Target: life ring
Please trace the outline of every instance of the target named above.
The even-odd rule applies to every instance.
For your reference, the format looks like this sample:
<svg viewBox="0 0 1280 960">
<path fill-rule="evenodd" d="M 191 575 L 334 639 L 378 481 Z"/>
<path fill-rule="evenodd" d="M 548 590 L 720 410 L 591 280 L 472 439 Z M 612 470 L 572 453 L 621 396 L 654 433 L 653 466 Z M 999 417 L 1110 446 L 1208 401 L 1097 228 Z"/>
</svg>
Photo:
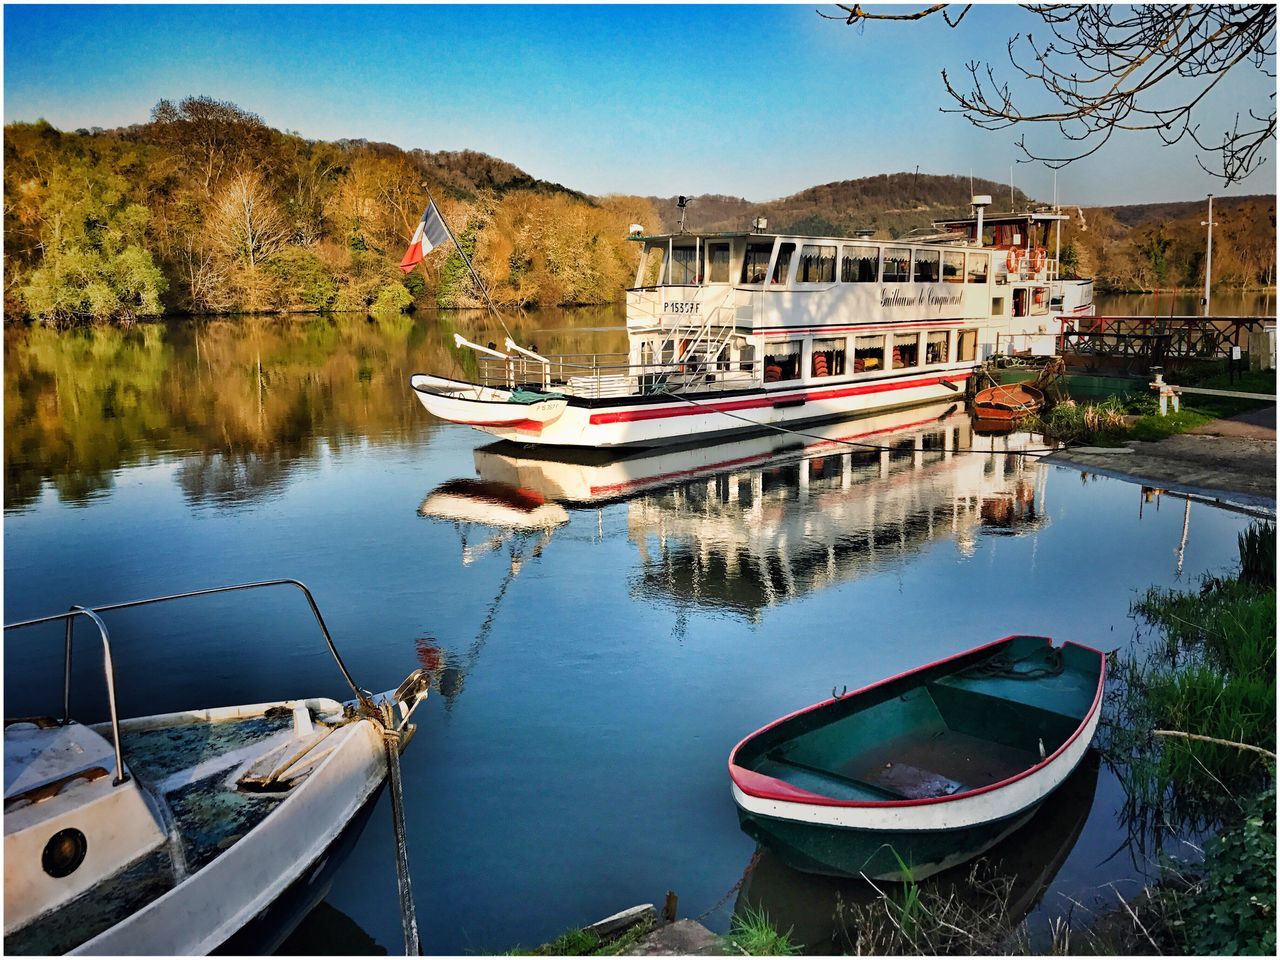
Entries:
<svg viewBox="0 0 1280 960">
<path fill-rule="evenodd" d="M 1015 274 L 1018 270 L 1018 263 L 1021 258 L 1020 251 L 1016 248 L 1009 248 L 1006 262 L 1007 272 Z"/>
<path fill-rule="evenodd" d="M 1038 273 L 1044 268 L 1047 260 L 1047 252 L 1042 246 L 1034 250 L 1031 255 L 1031 267 L 1032 271 Z"/>
</svg>

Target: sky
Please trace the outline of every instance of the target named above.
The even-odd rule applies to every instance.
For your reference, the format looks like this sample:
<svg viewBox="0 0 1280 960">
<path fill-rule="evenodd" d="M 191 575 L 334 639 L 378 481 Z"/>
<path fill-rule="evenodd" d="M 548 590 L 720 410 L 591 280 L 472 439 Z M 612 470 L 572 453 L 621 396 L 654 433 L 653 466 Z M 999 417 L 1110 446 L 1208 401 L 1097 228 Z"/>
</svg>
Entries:
<svg viewBox="0 0 1280 960">
<path fill-rule="evenodd" d="M 984 131 L 939 108 L 948 102 L 939 71 L 960 74 L 969 60 L 991 60 L 1002 76 L 1013 77 L 1005 52 L 1008 38 L 1039 23 L 1010 5 L 979 6 L 953 31 L 937 17 L 910 24 L 880 22 L 856 27 L 820 18 L 813 3 L 790 6 L 514 6 L 368 5 L 334 6 L 13 6 L 4 8 L 4 122 L 45 120 L 62 129 L 144 123 L 156 101 L 202 94 L 234 102 L 276 127 L 317 139 L 362 138 L 429 150 L 475 149 L 502 158 L 536 176 L 592 194 L 727 194 L 759 201 L 782 197 L 816 184 L 898 171 L 981 176 L 1007 184 L 1018 131 Z M 1081 205 L 1137 203 L 1276 192 L 1274 141 L 1263 169 L 1228 190 L 1199 170 L 1190 143 L 1166 148 L 1155 134 L 1117 135 L 1102 153 L 1058 172 L 1058 196 Z M 1250 78 L 1231 76 L 1201 113 L 1207 129 L 1227 129 L 1240 102 L 1268 109 L 1274 82 L 1249 69 Z M 1039 164 L 1015 164 L 1014 185 L 1039 199 L 1053 199 L 1053 172 Z"/>
</svg>

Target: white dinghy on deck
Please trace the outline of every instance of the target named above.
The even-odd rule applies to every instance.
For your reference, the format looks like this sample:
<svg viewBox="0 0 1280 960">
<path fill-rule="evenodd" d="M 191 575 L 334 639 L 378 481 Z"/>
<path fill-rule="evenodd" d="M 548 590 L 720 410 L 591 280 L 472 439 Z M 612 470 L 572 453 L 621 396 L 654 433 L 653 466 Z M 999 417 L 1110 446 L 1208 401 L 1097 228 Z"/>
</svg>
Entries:
<svg viewBox="0 0 1280 960">
<path fill-rule="evenodd" d="M 272 952 L 324 894 L 334 871 L 363 826 L 386 780 L 398 777 L 398 756 L 416 729 L 407 720 L 429 690 L 426 675 L 417 670 L 395 691 L 374 695 L 355 684 L 340 657 L 308 589 L 298 581 L 283 580 L 231 586 L 69 612 L 8 625 L 7 630 L 64 620 L 67 626 L 63 716 L 5 720 L 4 947 L 9 954 L 204 954 L 218 948 L 241 952 Z M 304 593 L 329 649 L 355 697 L 345 703 L 319 698 L 177 712 L 122 720 L 117 713 L 110 637 L 101 615 L 106 611 L 230 591 L 292 585 Z M 103 651 L 110 720 L 87 727 L 70 718 L 70 685 L 74 622 L 83 617 L 97 625 Z"/>
</svg>

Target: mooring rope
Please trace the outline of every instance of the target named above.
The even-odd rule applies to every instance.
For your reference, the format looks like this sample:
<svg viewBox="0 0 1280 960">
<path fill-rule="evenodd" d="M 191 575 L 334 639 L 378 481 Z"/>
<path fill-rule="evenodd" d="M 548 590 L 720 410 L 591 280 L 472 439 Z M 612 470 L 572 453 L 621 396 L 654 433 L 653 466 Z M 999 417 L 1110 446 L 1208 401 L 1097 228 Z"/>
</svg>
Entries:
<svg viewBox="0 0 1280 960">
<path fill-rule="evenodd" d="M 383 733 L 391 792 L 391 803 L 396 853 L 397 882 L 406 956 L 416 956 L 421 954 L 421 946 L 412 891 L 407 849 L 407 832 L 405 826 L 403 806 L 403 786 L 399 761 L 400 731 L 384 726 Z"/>
<path fill-rule="evenodd" d="M 696 922 L 700 922 L 724 906 L 732 896 L 740 890 L 761 859 L 763 849 L 758 846 L 739 880 L 731 887 L 717 903 L 694 919 Z"/>
</svg>

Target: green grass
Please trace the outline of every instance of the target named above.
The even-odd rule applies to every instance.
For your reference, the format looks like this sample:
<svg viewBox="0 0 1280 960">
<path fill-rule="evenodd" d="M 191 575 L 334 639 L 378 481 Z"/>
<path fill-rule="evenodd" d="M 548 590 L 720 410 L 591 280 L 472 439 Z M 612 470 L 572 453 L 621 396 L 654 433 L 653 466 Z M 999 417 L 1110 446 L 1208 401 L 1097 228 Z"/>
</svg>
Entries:
<svg viewBox="0 0 1280 960">
<path fill-rule="evenodd" d="M 732 919 L 729 933 L 724 937 L 724 945 L 728 953 L 755 956 L 788 956 L 800 954 L 801 946 L 790 941 L 791 928 L 781 933 L 774 927 L 763 908 L 747 907 L 744 911 L 735 914 Z"/>
<path fill-rule="evenodd" d="M 526 951 L 518 947 L 506 954 L 512 956 L 591 956 L 601 944 L 600 938 L 595 934 L 582 929 L 575 929 L 564 932 L 553 941 Z"/>
<path fill-rule="evenodd" d="M 602 940 L 598 935 L 583 929 L 568 930 L 550 942 L 528 950 L 516 946 L 505 955 L 512 956 L 616 956 L 623 953 L 654 929 L 654 922 L 649 921 L 633 925 L 620 936 L 610 940 Z"/>
</svg>

